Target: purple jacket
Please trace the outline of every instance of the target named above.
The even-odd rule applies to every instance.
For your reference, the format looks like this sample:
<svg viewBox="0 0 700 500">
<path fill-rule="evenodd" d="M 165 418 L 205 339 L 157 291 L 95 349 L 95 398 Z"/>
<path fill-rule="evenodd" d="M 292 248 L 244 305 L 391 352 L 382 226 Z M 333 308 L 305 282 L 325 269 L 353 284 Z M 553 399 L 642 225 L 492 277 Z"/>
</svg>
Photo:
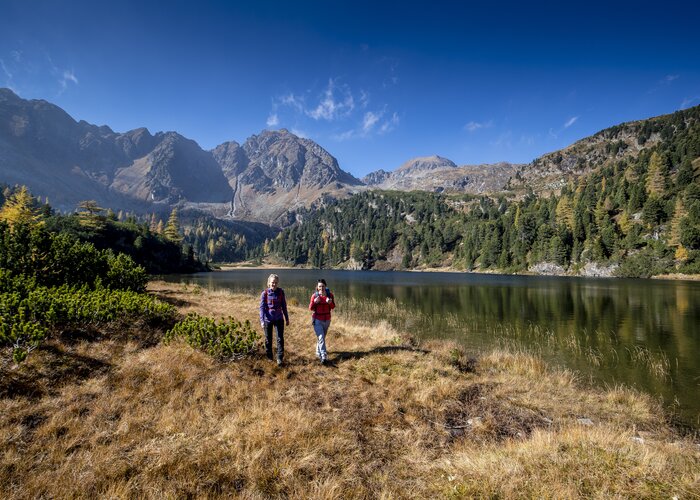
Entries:
<svg viewBox="0 0 700 500">
<path fill-rule="evenodd" d="M 288 323 L 289 319 L 284 291 L 279 287 L 274 290 L 267 288 L 261 293 L 260 302 L 260 322 L 264 323 L 274 322 L 285 319 Z"/>
</svg>

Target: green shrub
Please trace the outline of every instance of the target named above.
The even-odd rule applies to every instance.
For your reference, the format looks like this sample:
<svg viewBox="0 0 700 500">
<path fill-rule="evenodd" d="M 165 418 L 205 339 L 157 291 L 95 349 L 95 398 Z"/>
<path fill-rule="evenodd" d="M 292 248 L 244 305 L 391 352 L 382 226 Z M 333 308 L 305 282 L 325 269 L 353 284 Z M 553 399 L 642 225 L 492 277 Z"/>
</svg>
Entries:
<svg viewBox="0 0 700 500">
<path fill-rule="evenodd" d="M 107 287 L 119 290 L 128 290 L 136 292 L 144 292 L 148 280 L 148 276 L 144 268 L 134 263 L 133 259 L 125 254 L 120 253 L 115 256 L 111 253 L 107 259 L 108 268 L 104 282 Z"/>
<path fill-rule="evenodd" d="M 99 250 L 91 243 L 78 240 L 67 234 L 49 232 L 43 225 L 17 224 L 11 227 L 0 222 L 0 267 L 13 276 L 21 275 L 34 278 L 37 284 L 49 287 L 60 286 L 65 284 L 78 286 L 85 285 L 95 288 L 98 282 L 114 290 L 144 291 L 147 280 L 146 270 L 135 263 L 131 257 L 121 253 L 115 255 L 111 250 Z"/>
<path fill-rule="evenodd" d="M 168 342 L 177 337 L 183 338 L 190 346 L 202 350 L 215 357 L 222 359 L 236 359 L 251 353 L 256 348 L 258 335 L 247 320 L 243 323 L 230 317 L 219 322 L 195 313 L 191 313 L 166 333 L 165 341 Z"/>
<path fill-rule="evenodd" d="M 175 308 L 148 295 L 128 290 L 112 290 L 99 286 L 93 291 L 86 284 L 79 288 L 66 285 L 51 288 L 35 285 L 33 278 L 17 277 L 10 277 L 6 271 L 0 270 L 0 346 L 10 346 L 14 348 L 13 357 L 16 362 L 22 361 L 28 352 L 40 344 L 50 332 L 65 329 L 83 329 L 89 327 L 97 327 L 110 323 L 122 323 L 140 320 L 154 326 L 171 325 L 175 317 Z"/>
</svg>

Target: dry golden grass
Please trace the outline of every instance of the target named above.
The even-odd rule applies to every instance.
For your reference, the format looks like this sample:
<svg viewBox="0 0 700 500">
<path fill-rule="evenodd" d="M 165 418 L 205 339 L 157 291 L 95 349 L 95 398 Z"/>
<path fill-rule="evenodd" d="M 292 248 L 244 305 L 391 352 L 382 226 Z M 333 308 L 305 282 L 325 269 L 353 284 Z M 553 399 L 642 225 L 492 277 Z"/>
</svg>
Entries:
<svg viewBox="0 0 700 500">
<path fill-rule="evenodd" d="M 291 324 L 285 335 L 287 365 L 279 368 L 260 355 L 225 365 L 181 343 L 152 346 L 130 336 L 68 343 L 55 341 L 34 352 L 22 367 L 2 366 L 0 373 L 0 495 L 4 498 L 53 497 L 279 497 L 311 498 L 558 497 L 691 497 L 700 495 L 700 447 L 689 438 L 680 438 L 664 421 L 661 410 L 651 399 L 624 388 L 602 391 L 582 389 L 571 372 L 550 370 L 540 359 L 504 350 L 483 355 L 476 361 L 454 344 L 436 342 L 419 345 L 384 324 L 369 326 L 335 318 L 328 336 L 331 366 L 319 366 L 314 357 L 315 338 L 306 309 L 291 307 Z M 191 311 L 215 317 L 231 315 L 257 324 L 257 298 L 163 283 L 151 283 L 150 290 L 185 313 Z"/>
</svg>

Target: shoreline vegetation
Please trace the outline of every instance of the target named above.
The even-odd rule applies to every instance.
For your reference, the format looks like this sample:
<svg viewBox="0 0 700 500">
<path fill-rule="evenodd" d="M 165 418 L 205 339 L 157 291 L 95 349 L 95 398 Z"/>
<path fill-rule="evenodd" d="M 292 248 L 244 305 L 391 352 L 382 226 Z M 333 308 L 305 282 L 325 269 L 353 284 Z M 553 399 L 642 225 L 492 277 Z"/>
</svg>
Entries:
<svg viewBox="0 0 700 500">
<path fill-rule="evenodd" d="M 286 364 L 281 368 L 265 359 L 261 349 L 235 362 L 222 362 L 180 341 L 158 342 L 163 333 L 138 323 L 75 337 L 47 339 L 19 366 L 6 361 L 0 367 L 0 492 L 4 498 L 67 497 L 204 497 L 405 498 L 540 497 L 555 498 L 626 497 L 700 497 L 700 444 L 698 437 L 677 430 L 656 399 L 624 387 L 598 389 L 585 386 L 572 371 L 551 368 L 535 355 L 513 349 L 474 353 L 446 341 L 419 342 L 407 332 L 397 332 L 387 324 L 362 324 L 336 313 L 328 337 L 330 366 L 316 363 L 308 310 L 290 300 L 291 325 L 285 333 Z M 148 292 L 176 308 L 181 316 L 194 312 L 213 319 L 228 316 L 257 325 L 258 297 L 152 280 Z"/>
<path fill-rule="evenodd" d="M 370 271 L 388 272 L 392 271 L 441 273 L 484 274 L 497 274 L 527 276 L 550 276 L 573 277 L 605 277 L 625 279 L 615 276 L 591 276 L 568 273 L 553 274 L 547 273 L 525 272 L 505 272 L 501 270 L 485 270 L 487 271 L 475 270 L 468 271 L 451 267 L 425 267 L 427 268 L 411 269 L 402 270 L 400 269 L 370 269 Z M 257 263 L 253 261 L 246 261 L 235 263 L 210 263 L 212 271 L 225 271 L 243 269 L 313 269 L 313 266 L 306 266 L 302 265 L 294 266 L 282 263 L 268 262 Z M 671 273 L 671 274 L 655 275 L 646 279 L 685 281 L 700 281 L 700 274 Z M 344 267 L 332 267 L 331 270 L 349 270 Z"/>
</svg>

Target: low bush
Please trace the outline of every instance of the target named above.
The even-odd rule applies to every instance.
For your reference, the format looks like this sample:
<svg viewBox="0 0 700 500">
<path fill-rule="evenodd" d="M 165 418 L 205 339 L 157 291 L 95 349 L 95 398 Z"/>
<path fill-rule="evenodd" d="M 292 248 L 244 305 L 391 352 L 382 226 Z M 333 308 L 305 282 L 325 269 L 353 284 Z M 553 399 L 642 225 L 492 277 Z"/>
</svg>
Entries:
<svg viewBox="0 0 700 500">
<path fill-rule="evenodd" d="M 256 348 L 258 335 L 247 320 L 243 323 L 230 317 L 219 322 L 207 317 L 201 316 L 195 313 L 191 313 L 166 333 L 165 339 L 166 343 L 180 336 L 190 346 L 204 351 L 211 355 L 220 359 L 236 359 L 249 354 Z"/>
<path fill-rule="evenodd" d="M 0 270 L 0 346 L 13 346 L 13 359 L 18 362 L 25 359 L 27 354 L 44 340 L 52 330 L 95 327 L 114 322 L 132 322 L 138 319 L 155 326 L 170 325 L 175 317 L 175 308 L 148 295 L 129 290 L 111 290 L 98 284 L 94 290 L 85 285 L 80 287 L 65 285 L 58 287 L 37 286 L 34 278 L 21 276 L 10 276 L 6 270 Z"/>
</svg>

